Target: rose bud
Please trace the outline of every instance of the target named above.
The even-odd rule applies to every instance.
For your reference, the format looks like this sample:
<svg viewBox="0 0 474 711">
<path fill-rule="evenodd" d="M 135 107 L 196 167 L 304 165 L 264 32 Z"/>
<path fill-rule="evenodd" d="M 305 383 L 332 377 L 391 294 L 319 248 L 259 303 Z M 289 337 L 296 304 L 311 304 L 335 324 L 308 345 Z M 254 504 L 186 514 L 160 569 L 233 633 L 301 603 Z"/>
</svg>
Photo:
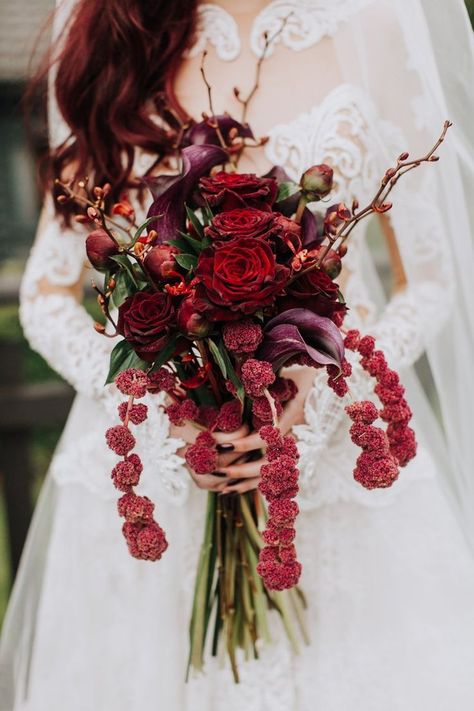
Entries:
<svg viewBox="0 0 474 711">
<path fill-rule="evenodd" d="M 197 311 L 192 298 L 186 298 L 181 304 L 178 310 L 177 319 L 178 327 L 185 335 L 200 338 L 207 336 L 210 330 L 211 326 L 210 322 L 201 314 Z"/>
<path fill-rule="evenodd" d="M 300 180 L 300 185 L 305 196 L 309 202 L 313 201 L 317 201 L 326 196 L 331 192 L 333 184 L 333 170 L 327 164 L 322 164 L 313 166 L 304 172 Z"/>
<path fill-rule="evenodd" d="M 332 279 L 335 279 L 340 273 L 342 268 L 342 264 L 340 255 L 334 250 L 330 249 L 327 253 L 322 262 L 321 267 L 326 274 Z M 320 252 L 327 247 L 321 247 L 315 250 L 317 256 Z"/>
<path fill-rule="evenodd" d="M 87 236 L 86 243 L 86 250 L 89 261 L 97 271 L 104 272 L 113 268 L 118 268 L 118 266 L 110 257 L 119 253 L 119 249 L 117 244 L 113 238 L 103 229 L 96 229 Z"/>
<path fill-rule="evenodd" d="M 171 245 L 162 244 L 152 248 L 146 257 L 144 263 L 145 268 L 152 279 L 158 282 L 178 277 L 177 276 L 177 266 L 173 255 L 179 251 Z"/>
</svg>

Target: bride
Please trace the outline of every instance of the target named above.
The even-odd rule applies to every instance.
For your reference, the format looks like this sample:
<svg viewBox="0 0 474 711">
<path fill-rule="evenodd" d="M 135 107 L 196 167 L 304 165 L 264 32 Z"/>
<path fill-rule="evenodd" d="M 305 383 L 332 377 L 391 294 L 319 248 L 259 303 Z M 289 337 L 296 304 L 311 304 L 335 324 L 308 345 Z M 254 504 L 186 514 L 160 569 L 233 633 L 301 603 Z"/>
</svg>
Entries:
<svg viewBox="0 0 474 711">
<path fill-rule="evenodd" d="M 272 645 L 263 649 L 259 660 L 241 664 L 242 683 L 236 686 L 221 660 L 209 661 L 205 674 L 184 684 L 188 619 L 207 489 L 238 492 L 258 486 L 258 466 L 241 470 L 232 457 L 255 446 L 255 434 L 233 435 L 234 454 L 221 454 L 219 468 L 225 476 L 192 479 L 181 455 L 191 437 L 186 428 L 170 428 L 157 399 L 149 401 L 153 411 L 138 436 L 145 463 L 142 488 L 159 504 L 159 517 L 169 537 L 170 553 L 155 565 L 132 559 L 125 549 L 116 515 L 115 493 L 108 474 L 114 462 L 102 435 L 116 413 L 117 394 L 104 384 L 114 340 L 101 337 L 81 304 L 86 231 L 72 219 L 64 222 L 48 193 L 21 290 L 21 320 L 31 345 L 77 389 L 77 397 L 41 494 L 4 626 L 0 650 L 0 711 L 134 711 L 145 707 L 165 711 L 346 711 L 350 709 L 369 711 L 472 711 L 474 704 L 474 543 L 474 456 L 469 408 L 474 399 L 474 382 L 469 369 L 473 351 L 474 315 L 470 305 L 474 264 L 466 189 L 472 177 L 472 99 L 469 94 L 473 54 L 467 19 L 461 0 L 248 0 L 211 2 L 147 0 L 67 0 L 59 5 L 55 20 L 56 60 L 50 72 L 49 113 L 52 175 L 94 174 L 121 190 L 141 175 L 159 172 L 172 157 L 173 115 L 198 119 L 209 103 L 199 70 L 203 49 L 216 112 L 241 113 L 233 88 L 249 91 L 266 36 L 273 39 L 261 67 L 260 85 L 246 116 L 256 135 L 269 137 L 267 143 L 244 157 L 240 170 L 261 173 L 278 164 L 295 180 L 310 164 L 325 162 L 335 168 L 335 201 L 370 200 L 381 176 L 403 150 L 419 156 L 432 145 L 446 117 L 455 121 L 437 166 L 421 166 L 396 187 L 393 210 L 380 223 L 391 268 L 391 293 L 385 296 L 377 277 L 378 254 L 364 229 L 351 240 L 341 287 L 351 307 L 348 324 L 374 336 L 407 387 L 420 446 L 418 454 L 389 491 L 365 491 L 351 478 L 356 456 L 343 408 L 312 371 L 298 370 L 299 398 L 284 420 L 300 441 L 301 481 L 298 539 L 311 644 L 293 656 L 275 620 Z M 368 382 L 356 371 L 354 394 L 367 397 Z M 140 217 L 145 211 L 136 187 L 128 192 Z"/>
</svg>

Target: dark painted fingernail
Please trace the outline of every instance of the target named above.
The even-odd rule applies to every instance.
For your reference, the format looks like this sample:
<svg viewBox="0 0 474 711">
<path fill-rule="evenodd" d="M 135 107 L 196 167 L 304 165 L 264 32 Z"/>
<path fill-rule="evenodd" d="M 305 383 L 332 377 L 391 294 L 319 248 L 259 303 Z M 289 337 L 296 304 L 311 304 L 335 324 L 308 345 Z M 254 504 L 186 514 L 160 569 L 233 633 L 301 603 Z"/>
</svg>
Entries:
<svg viewBox="0 0 474 711">
<path fill-rule="evenodd" d="M 212 471 L 212 475 L 217 477 L 224 478 L 228 476 L 225 473 L 217 471 L 213 472 Z"/>
<path fill-rule="evenodd" d="M 234 451 L 235 447 L 232 443 L 225 443 L 221 444 L 217 444 L 216 448 L 218 452 L 225 453 Z"/>
</svg>

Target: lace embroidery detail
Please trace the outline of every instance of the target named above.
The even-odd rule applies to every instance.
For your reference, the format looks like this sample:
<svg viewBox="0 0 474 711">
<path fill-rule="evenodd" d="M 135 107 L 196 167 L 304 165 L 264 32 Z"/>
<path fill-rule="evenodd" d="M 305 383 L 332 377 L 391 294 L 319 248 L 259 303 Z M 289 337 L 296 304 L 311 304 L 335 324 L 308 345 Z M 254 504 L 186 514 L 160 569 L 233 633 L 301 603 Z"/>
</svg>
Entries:
<svg viewBox="0 0 474 711">
<path fill-rule="evenodd" d="M 284 166 L 291 178 L 298 181 L 302 170 L 316 161 L 326 161 L 335 171 L 335 189 L 331 196 L 334 201 L 343 200 L 348 201 L 357 196 L 360 201 L 369 198 L 380 176 L 380 169 L 377 164 L 373 127 L 377 120 L 374 106 L 365 92 L 350 84 L 341 84 L 331 91 L 320 104 L 303 113 L 290 123 L 277 125 L 269 131 L 269 140 L 265 147 L 266 156 L 272 163 Z"/>
<path fill-rule="evenodd" d="M 270 37 L 276 34 L 281 27 L 283 21 L 288 18 L 283 30 L 268 49 L 267 56 L 271 55 L 276 44 L 281 42 L 287 47 L 295 51 L 301 51 L 315 45 L 325 36 L 334 35 L 340 24 L 347 21 L 360 10 L 374 0 L 275 0 L 262 10 L 253 23 L 251 35 L 251 48 L 257 56 L 261 55 L 264 45 L 264 33 L 267 32 Z"/>
<path fill-rule="evenodd" d="M 193 58 L 202 53 L 208 43 L 213 46 L 219 58 L 225 61 L 230 61 L 234 60 L 239 56 L 241 49 L 241 42 L 237 24 L 233 17 L 225 10 L 217 5 L 209 4 L 203 4 L 198 7 L 197 29 L 196 33 L 197 39 L 193 47 L 184 55 L 188 58 Z"/>
<path fill-rule="evenodd" d="M 257 56 L 261 55 L 264 45 L 264 33 L 270 37 L 277 34 L 283 21 L 288 18 L 283 30 L 267 50 L 267 57 L 273 53 L 275 45 L 280 42 L 294 51 L 301 51 L 315 45 L 325 36 L 334 35 L 340 24 L 347 21 L 360 10 L 374 1 L 372 0 L 294 0 L 275 0 L 259 13 L 253 23 L 250 38 L 251 49 Z M 197 39 L 193 47 L 185 53 L 184 57 L 191 58 L 199 55 L 209 43 L 214 47 L 219 58 L 225 61 L 233 61 L 239 56 L 241 49 L 241 40 L 237 23 L 230 13 L 217 5 L 205 3 L 198 7 Z"/>
</svg>

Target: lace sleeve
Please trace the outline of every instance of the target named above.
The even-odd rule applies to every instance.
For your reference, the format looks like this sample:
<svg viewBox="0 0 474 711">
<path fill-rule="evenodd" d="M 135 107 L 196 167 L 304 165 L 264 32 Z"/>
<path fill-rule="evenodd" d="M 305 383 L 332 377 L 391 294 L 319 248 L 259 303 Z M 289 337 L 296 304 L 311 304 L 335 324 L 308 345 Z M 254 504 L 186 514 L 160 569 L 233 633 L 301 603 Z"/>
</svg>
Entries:
<svg viewBox="0 0 474 711">
<path fill-rule="evenodd" d="M 27 263 L 20 291 L 20 318 L 26 336 L 32 347 L 42 355 L 48 363 L 82 395 L 94 401 L 104 409 L 112 425 L 117 419 L 117 405 L 123 398 L 113 385 L 105 386 L 111 349 L 117 341 L 99 334 L 94 330 L 93 321 L 79 300 L 85 261 L 84 233 L 79 227 L 62 229 L 54 213 L 52 200 L 48 198 L 43 211 L 36 240 Z M 182 499 L 186 491 L 188 478 L 184 468 L 184 461 L 175 452 L 183 443 L 169 436 L 169 422 L 160 405 L 160 397 L 147 396 L 149 416 L 138 432 L 138 446 L 144 450 L 144 460 L 156 471 L 171 497 Z"/>
</svg>

